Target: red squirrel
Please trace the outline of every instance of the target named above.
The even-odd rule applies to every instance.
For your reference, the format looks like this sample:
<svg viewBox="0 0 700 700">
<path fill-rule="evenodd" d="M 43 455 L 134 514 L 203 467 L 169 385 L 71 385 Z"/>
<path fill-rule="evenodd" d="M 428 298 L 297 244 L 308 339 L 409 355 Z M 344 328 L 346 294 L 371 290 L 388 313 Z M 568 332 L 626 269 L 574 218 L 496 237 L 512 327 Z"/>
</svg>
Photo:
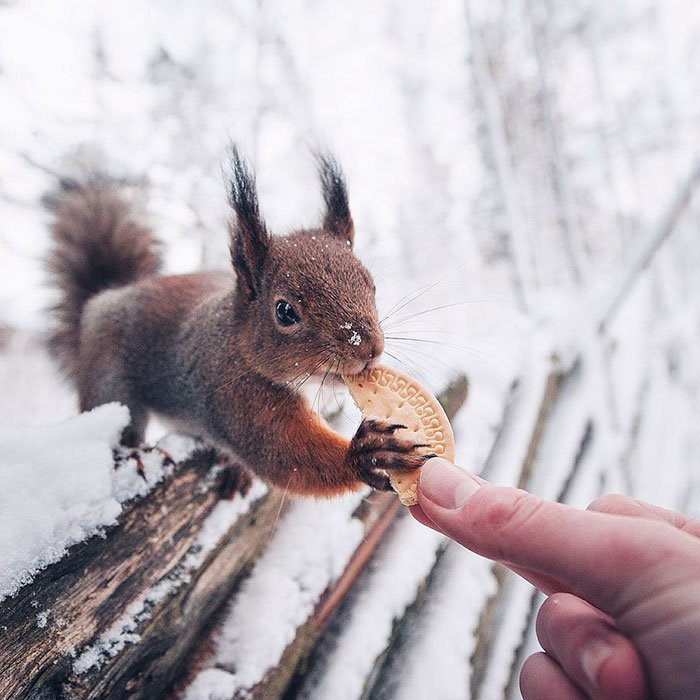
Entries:
<svg viewBox="0 0 700 700">
<path fill-rule="evenodd" d="M 53 311 L 56 322 L 49 343 L 61 366 L 77 389 L 81 411 L 116 400 L 128 406 L 132 421 L 121 437 L 124 445 L 141 443 L 150 413 L 164 418 L 178 429 L 212 443 L 229 458 L 271 484 L 294 493 L 328 497 L 367 484 L 384 491 L 390 488 L 385 470 L 413 470 L 430 456 L 416 453 L 417 445 L 393 435 L 400 425 L 364 419 L 350 442 L 329 428 L 296 390 L 296 382 L 308 376 L 354 375 L 377 364 L 385 344 L 377 313 L 373 278 L 353 252 L 354 231 L 344 174 L 329 154 L 317 157 L 325 208 L 320 228 L 296 230 L 285 236 L 271 235 L 260 213 L 254 174 L 234 145 L 231 150 L 229 201 L 235 215 L 228 227 L 233 274 L 209 272 L 161 276 L 157 240 L 118 181 L 94 174 L 84 182 L 62 180 L 58 191 L 44 200 L 53 212 L 52 245 L 47 265 L 60 294 Z"/>
</svg>

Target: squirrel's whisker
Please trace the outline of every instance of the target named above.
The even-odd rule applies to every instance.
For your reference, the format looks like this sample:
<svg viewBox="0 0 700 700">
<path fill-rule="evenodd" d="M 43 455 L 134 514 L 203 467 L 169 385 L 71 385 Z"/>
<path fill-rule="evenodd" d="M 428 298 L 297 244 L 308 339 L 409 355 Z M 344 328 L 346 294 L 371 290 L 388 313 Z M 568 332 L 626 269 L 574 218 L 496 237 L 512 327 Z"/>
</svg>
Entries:
<svg viewBox="0 0 700 700">
<path fill-rule="evenodd" d="M 278 409 L 285 405 L 285 403 L 297 395 L 298 395 L 303 386 L 313 375 L 316 370 L 323 366 L 323 364 L 331 358 L 333 354 L 332 352 L 326 351 L 326 353 L 320 361 L 307 372 L 303 372 L 299 375 L 295 379 L 306 374 L 303 380 L 296 385 L 282 401 L 277 404 L 276 408 Z"/>
<path fill-rule="evenodd" d="M 464 263 L 450 270 L 448 273 L 435 282 L 423 286 L 405 295 L 379 320 L 380 326 L 386 320 L 409 304 L 415 301 L 439 285 L 445 282 L 449 276 L 464 266 Z M 405 299 L 413 294 L 412 298 Z"/>
<path fill-rule="evenodd" d="M 284 399 L 275 406 L 276 409 L 281 408 L 285 403 L 298 394 L 304 384 L 322 364 L 328 360 L 331 354 L 324 350 L 310 355 L 309 357 L 315 357 L 322 353 L 325 353 L 321 360 L 314 365 L 308 370 L 304 370 L 288 381 L 290 385 L 304 376 L 304 379 L 296 385 L 290 387 L 290 391 Z M 267 405 L 253 414 L 252 418 L 256 418 L 263 410 L 267 410 Z M 226 384 L 228 385 L 237 380 L 238 376 Z M 285 353 L 279 357 L 285 356 Z M 245 376 L 245 373 L 240 376 Z M 268 363 L 262 363 L 263 365 Z"/>
<path fill-rule="evenodd" d="M 387 336 L 386 339 L 397 342 L 427 344 L 436 345 L 456 349 L 464 352 L 500 374 L 504 372 L 509 367 L 507 363 L 493 355 L 471 348 L 461 345 L 440 340 L 435 340 L 420 338 L 412 338 L 397 336 Z M 431 354 L 425 353 L 432 360 L 438 359 Z M 412 352 L 418 352 L 417 348 L 413 347 Z M 495 366 L 497 362 L 501 367 Z"/>
<path fill-rule="evenodd" d="M 395 319 L 392 323 L 387 326 L 387 330 L 395 326 L 400 323 L 412 320 L 423 315 L 447 308 L 478 303 L 483 303 L 491 301 L 486 299 L 478 299 L 474 300 L 465 300 L 437 306 L 414 313 L 399 319 Z"/>
<path fill-rule="evenodd" d="M 323 396 L 322 395 L 322 391 L 324 384 L 333 365 L 334 364 L 330 363 L 327 368 L 322 378 L 315 397 L 311 404 L 312 412 L 314 409 L 314 405 L 317 399 L 319 399 L 318 407 L 316 413 L 320 418 L 321 406 L 321 402 L 319 397 Z"/>
<path fill-rule="evenodd" d="M 314 376 L 316 370 L 324 364 L 329 358 L 328 351 L 320 351 L 308 356 L 312 358 L 317 357 L 323 353 L 325 353 L 322 359 L 309 369 L 306 370 L 297 375 L 287 382 L 287 386 L 293 386 L 295 389 Z M 299 385 L 294 384 L 302 377 L 304 378 Z"/>
<path fill-rule="evenodd" d="M 284 489 L 278 510 L 270 533 L 270 537 L 275 533 L 277 525 L 281 515 L 282 510 L 288 494 L 290 484 L 294 474 L 293 471 L 290 475 L 286 485 Z"/>
<path fill-rule="evenodd" d="M 421 324 L 421 327 L 413 330 L 413 332 L 438 332 L 449 333 L 445 329 L 436 322 L 426 319 L 419 319 L 417 320 L 409 319 L 403 322 L 399 321 L 396 321 L 389 324 L 385 327 L 383 327 L 383 331 L 388 331 L 399 330 L 403 333 L 403 326 Z M 425 325 L 434 327 L 431 329 L 427 329 L 422 327 Z M 406 329 L 407 332 L 412 329 Z"/>
<path fill-rule="evenodd" d="M 332 382 L 331 387 L 334 401 L 341 415 L 345 415 L 344 409 L 343 405 L 338 398 L 336 388 L 336 384 Z M 335 362 L 335 367 L 333 371 L 334 375 L 339 375 L 340 371 L 340 365 L 341 361 L 338 357 Z M 330 413 L 324 399 L 324 408 L 329 415 Z"/>
<path fill-rule="evenodd" d="M 336 389 L 337 388 L 335 384 L 333 384 L 333 393 L 334 399 L 338 408 L 338 409 L 343 417 L 349 417 L 345 410 L 345 402 L 342 402 L 338 397 Z M 340 360 L 337 360 L 336 374 L 338 374 L 340 370 Z"/>
<path fill-rule="evenodd" d="M 447 347 L 459 350 L 473 354 L 487 354 L 473 348 L 448 341 L 425 338 L 419 338 L 393 335 L 391 336 L 385 336 L 385 340 L 413 343 L 437 345 L 441 347 Z"/>
<path fill-rule="evenodd" d="M 400 356 L 389 351 L 384 352 L 390 357 L 398 362 L 408 368 L 409 372 L 420 379 L 425 384 L 429 384 L 422 368 L 417 364 L 407 359 L 405 355 Z"/>
<path fill-rule="evenodd" d="M 436 362 L 451 373 L 456 373 L 456 367 L 436 357 L 434 353 L 430 353 L 411 346 L 407 348 L 402 347 L 401 350 L 393 346 L 391 349 L 396 354 L 396 358 L 410 369 L 411 367 L 416 368 L 418 372 L 423 374 L 424 378 L 428 368 L 433 366 Z M 431 384 L 428 380 L 426 383 Z"/>
<path fill-rule="evenodd" d="M 404 295 L 380 318 L 379 322 L 380 326 L 393 315 L 409 304 L 418 299 L 433 288 L 437 283 L 423 286 Z"/>
</svg>

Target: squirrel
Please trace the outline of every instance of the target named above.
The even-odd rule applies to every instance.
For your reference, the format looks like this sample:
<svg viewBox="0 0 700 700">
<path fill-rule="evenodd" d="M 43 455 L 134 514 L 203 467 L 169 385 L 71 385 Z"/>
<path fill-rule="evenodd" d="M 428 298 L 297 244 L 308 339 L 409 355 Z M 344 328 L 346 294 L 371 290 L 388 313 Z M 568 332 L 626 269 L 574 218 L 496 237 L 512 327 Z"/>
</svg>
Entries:
<svg viewBox="0 0 700 700">
<path fill-rule="evenodd" d="M 53 215 L 48 269 L 60 295 L 52 310 L 56 321 L 48 342 L 62 369 L 76 387 L 81 411 L 115 400 L 129 407 L 131 422 L 122 434 L 122 445 L 135 446 L 142 442 L 150 414 L 156 414 L 178 430 L 210 442 L 231 461 L 273 485 L 299 495 L 331 496 L 366 485 L 389 491 L 388 470 L 413 470 L 430 456 L 416 452 L 417 445 L 393 434 L 403 426 L 365 418 L 350 441 L 331 429 L 298 392 L 298 383 L 311 376 L 319 378 L 358 374 L 377 365 L 385 344 L 377 313 L 373 277 L 353 252 L 354 230 L 344 174 L 334 157 L 323 153 L 317 158 L 325 208 L 320 228 L 296 230 L 286 235 L 271 235 L 259 209 L 255 175 L 234 144 L 231 148 L 229 202 L 234 214 L 228 227 L 232 271 L 160 275 L 159 244 L 122 182 L 94 173 L 83 181 L 61 179 L 58 190 L 43 199 Z"/>
</svg>

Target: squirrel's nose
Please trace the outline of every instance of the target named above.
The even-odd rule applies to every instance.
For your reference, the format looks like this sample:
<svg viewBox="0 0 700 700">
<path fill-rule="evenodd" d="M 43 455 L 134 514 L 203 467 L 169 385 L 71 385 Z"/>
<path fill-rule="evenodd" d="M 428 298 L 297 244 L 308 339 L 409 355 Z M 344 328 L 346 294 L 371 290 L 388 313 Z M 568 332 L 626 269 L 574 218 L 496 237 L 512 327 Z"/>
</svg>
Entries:
<svg viewBox="0 0 700 700">
<path fill-rule="evenodd" d="M 365 366 L 364 370 L 372 369 L 378 366 L 380 362 L 380 356 L 372 356 L 367 362 Z"/>
<path fill-rule="evenodd" d="M 345 344 L 346 362 L 344 372 L 351 374 L 356 374 L 368 369 L 376 367 L 384 349 L 384 338 L 381 329 L 373 324 L 366 324 L 354 326 L 348 322 L 341 326 L 341 329 L 349 333 L 349 337 L 345 337 Z M 346 341 L 351 347 L 346 346 Z"/>
<path fill-rule="evenodd" d="M 382 354 L 384 349 L 384 338 L 380 331 L 377 335 L 372 337 L 372 342 L 368 344 L 369 348 L 369 351 L 367 356 L 365 369 L 370 369 L 376 367 L 379 363 Z"/>
</svg>

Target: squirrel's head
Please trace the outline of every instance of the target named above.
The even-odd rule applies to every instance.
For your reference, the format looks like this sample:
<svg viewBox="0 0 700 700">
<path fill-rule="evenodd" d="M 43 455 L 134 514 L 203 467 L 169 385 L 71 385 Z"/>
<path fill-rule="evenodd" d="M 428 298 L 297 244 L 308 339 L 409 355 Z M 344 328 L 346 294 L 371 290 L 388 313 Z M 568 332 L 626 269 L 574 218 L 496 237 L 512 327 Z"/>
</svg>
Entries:
<svg viewBox="0 0 700 700">
<path fill-rule="evenodd" d="M 323 376 L 358 373 L 378 363 L 385 344 L 375 305 L 375 286 L 371 275 L 353 252 L 354 228 L 349 208 L 347 191 L 342 171 L 333 158 L 325 155 L 317 157 L 325 205 L 322 223 L 319 228 L 296 231 L 286 236 L 270 236 L 259 210 L 254 176 L 233 146 L 231 158 L 231 179 L 230 202 L 237 217 L 231 226 L 230 248 L 233 266 L 237 275 L 237 310 L 244 320 L 241 331 L 248 334 L 251 341 L 248 345 L 256 371 L 276 382 L 300 380 L 308 375 Z"/>
</svg>

